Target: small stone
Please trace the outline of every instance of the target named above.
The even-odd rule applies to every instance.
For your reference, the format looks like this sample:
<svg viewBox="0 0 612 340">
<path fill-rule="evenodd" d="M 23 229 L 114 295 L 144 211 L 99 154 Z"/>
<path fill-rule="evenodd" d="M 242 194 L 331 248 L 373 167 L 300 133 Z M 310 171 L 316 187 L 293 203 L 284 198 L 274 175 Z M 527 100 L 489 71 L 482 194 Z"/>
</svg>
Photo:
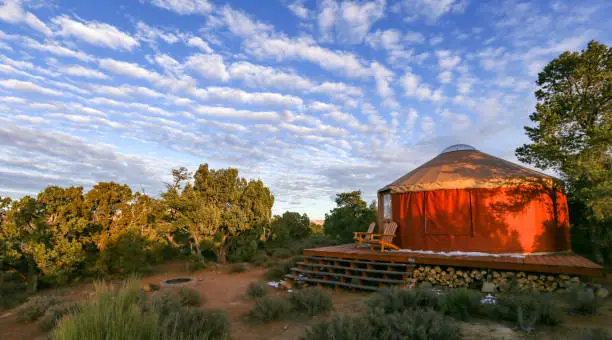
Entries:
<svg viewBox="0 0 612 340">
<path fill-rule="evenodd" d="M 600 298 L 604 299 L 609 295 L 609 291 L 605 288 L 601 287 L 596 290 L 596 296 L 598 296 Z"/>
<path fill-rule="evenodd" d="M 571 278 L 568 275 L 562 274 L 560 276 L 559 274 L 559 279 L 562 280 L 568 280 Z"/>
<path fill-rule="evenodd" d="M 484 282 L 481 289 L 481 292 L 486 293 L 494 293 L 496 290 L 496 285 L 490 282 Z"/>
</svg>

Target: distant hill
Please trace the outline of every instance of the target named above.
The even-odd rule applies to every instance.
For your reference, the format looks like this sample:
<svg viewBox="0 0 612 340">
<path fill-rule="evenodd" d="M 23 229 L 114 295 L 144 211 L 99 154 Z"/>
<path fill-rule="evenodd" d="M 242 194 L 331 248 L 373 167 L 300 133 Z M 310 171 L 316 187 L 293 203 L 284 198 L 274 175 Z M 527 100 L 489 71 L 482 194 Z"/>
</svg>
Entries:
<svg viewBox="0 0 612 340">
<path fill-rule="evenodd" d="M 324 220 L 311 220 L 311 223 L 318 225 L 322 225 L 321 226 L 324 224 Z"/>
</svg>

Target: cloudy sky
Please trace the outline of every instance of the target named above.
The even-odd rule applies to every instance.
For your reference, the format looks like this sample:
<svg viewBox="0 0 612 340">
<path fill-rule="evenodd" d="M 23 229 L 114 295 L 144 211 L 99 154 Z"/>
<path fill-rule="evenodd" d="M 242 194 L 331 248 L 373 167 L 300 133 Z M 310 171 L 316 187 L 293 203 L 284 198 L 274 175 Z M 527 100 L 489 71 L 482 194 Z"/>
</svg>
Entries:
<svg viewBox="0 0 612 340">
<path fill-rule="evenodd" d="M 419 0 L 257 0 L 223 1 L 219 0 L 41 1 L 0 0 L 0 194 L 16 197 L 38 192 L 47 185 L 81 185 L 87 188 L 99 181 L 116 181 L 130 184 L 133 189 L 156 195 L 161 191 L 172 167 L 185 166 L 192 170 L 207 161 L 214 168 L 237 167 L 244 176 L 262 179 L 272 190 L 276 198 L 274 213 L 290 210 L 306 212 L 313 218 L 322 218 L 331 207 L 336 192 L 361 189 L 368 200 L 374 199 L 376 190 L 432 157 L 450 144 L 466 143 L 488 153 L 514 161 L 513 149 L 526 141 L 522 131 L 534 106 L 534 82 L 541 67 L 563 51 L 582 49 L 591 38 L 610 45 L 612 38 L 612 4 L 608 1 L 533 1 Z"/>
</svg>

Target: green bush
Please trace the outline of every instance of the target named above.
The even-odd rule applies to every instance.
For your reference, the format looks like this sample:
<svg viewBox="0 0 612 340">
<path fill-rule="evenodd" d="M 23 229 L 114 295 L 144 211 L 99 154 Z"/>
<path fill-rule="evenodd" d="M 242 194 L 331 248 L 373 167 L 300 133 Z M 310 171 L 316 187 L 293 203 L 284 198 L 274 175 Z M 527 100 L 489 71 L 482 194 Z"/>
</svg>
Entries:
<svg viewBox="0 0 612 340">
<path fill-rule="evenodd" d="M 194 255 L 190 255 L 187 259 L 186 263 L 185 264 L 187 272 L 192 273 L 206 268 L 206 260 L 201 256 Z"/>
<path fill-rule="evenodd" d="M 251 262 L 257 253 L 259 241 L 264 231 L 264 229 L 260 227 L 254 227 L 240 234 L 231 240 L 228 249 L 228 260 L 231 262 Z"/>
<path fill-rule="evenodd" d="M 26 300 L 27 293 L 26 292 L 26 282 L 21 278 L 17 272 L 11 271 L 5 271 L 7 272 L 0 271 L 0 309 L 6 308 L 6 309 L 15 307 L 21 303 Z"/>
<path fill-rule="evenodd" d="M 446 294 L 440 298 L 439 305 L 439 309 L 442 314 L 447 315 L 459 320 L 466 321 L 470 319 L 472 315 L 477 314 L 477 313 L 481 307 L 481 298 L 480 293 L 463 288 L 451 290 Z"/>
<path fill-rule="evenodd" d="M 57 303 L 57 299 L 52 296 L 33 296 L 35 297 L 30 297 L 24 305 L 20 306 L 17 312 L 17 322 L 31 322 L 36 320 L 40 317 L 52 306 Z"/>
<path fill-rule="evenodd" d="M 244 263 L 235 263 L 231 265 L 230 264 L 229 271 L 231 273 L 241 273 L 246 271 L 247 269 Z"/>
<path fill-rule="evenodd" d="M 266 295 L 268 290 L 266 283 L 258 281 L 259 282 L 254 282 L 250 283 L 248 287 L 245 295 L 247 298 L 254 299 L 262 297 Z"/>
<path fill-rule="evenodd" d="M 597 297 L 593 289 L 582 286 L 573 289 L 568 292 L 567 297 L 567 301 L 570 309 L 570 313 L 584 315 L 595 314 L 598 310 L 602 303 L 601 299 Z"/>
<path fill-rule="evenodd" d="M 333 308 L 332 297 L 330 293 L 320 288 L 313 287 L 297 290 L 290 296 L 290 300 L 293 306 L 294 310 L 300 313 L 304 313 L 310 316 L 315 316 L 329 311 Z"/>
<path fill-rule="evenodd" d="M 52 330 L 61 319 L 65 316 L 74 314 L 78 312 L 80 307 L 80 304 L 76 302 L 65 302 L 49 307 L 44 314 L 38 321 L 38 325 L 40 329 L 46 332 Z"/>
<path fill-rule="evenodd" d="M 55 340 L 78 340 L 85 339 L 92 340 L 123 339 L 145 340 L 157 338 L 159 334 L 158 315 L 143 308 L 143 295 L 139 292 L 140 285 L 138 280 L 128 279 L 118 292 L 113 292 L 112 287 L 100 284 L 96 284 L 96 297 L 92 302 L 82 305 L 80 312 L 70 317 L 62 318 L 51 334 L 51 338 Z"/>
<path fill-rule="evenodd" d="M 271 256 L 276 258 L 285 259 L 286 259 L 292 256 L 299 254 L 299 251 L 297 254 L 290 249 L 284 248 L 276 248 L 272 250 L 271 251 Z"/>
<path fill-rule="evenodd" d="M 424 309 L 382 314 L 371 311 L 366 314 L 351 316 L 335 316 L 330 320 L 315 325 L 307 330 L 303 340 L 327 340 L 372 339 L 391 340 L 402 339 L 437 340 L 452 340 L 460 338 L 459 327 L 455 321 L 440 314 L 430 309 Z"/>
<path fill-rule="evenodd" d="M 181 309 L 182 305 L 180 300 L 178 296 L 166 291 L 159 294 L 155 294 L 151 299 L 150 306 L 159 316 L 162 319 L 166 318 L 168 315 Z"/>
<path fill-rule="evenodd" d="M 381 310 L 385 313 L 401 312 L 406 310 L 418 308 L 430 308 L 434 309 L 438 308 L 439 301 L 440 297 L 430 289 L 425 288 L 403 289 L 394 287 L 379 290 L 379 291 L 371 296 L 365 301 L 366 307 L 372 310 Z"/>
<path fill-rule="evenodd" d="M 112 274 L 120 274 L 124 276 L 141 273 L 146 273 L 151 271 L 151 267 L 149 259 L 148 247 L 148 243 L 146 239 L 136 231 L 131 230 L 125 232 L 118 236 L 114 236 L 110 243 L 100 254 L 95 265 L 95 270 L 100 275 L 106 277 Z"/>
<path fill-rule="evenodd" d="M 279 280 L 283 278 L 285 274 L 289 273 L 291 268 L 296 266 L 296 260 L 290 260 L 280 263 L 275 263 L 270 266 L 264 275 L 264 279 L 272 281 Z"/>
<path fill-rule="evenodd" d="M 517 323 L 523 330 L 531 330 L 537 323 L 554 326 L 562 322 L 563 318 L 563 314 L 561 309 L 550 294 L 540 293 L 532 293 L 530 294 L 503 294 L 498 296 L 493 310 L 493 314 L 488 316 Z"/>
<path fill-rule="evenodd" d="M 595 328 L 591 329 L 582 329 L 579 333 L 575 338 L 576 339 L 587 340 L 612 340 L 612 334 L 610 334 L 607 330 L 599 328 Z"/>
<path fill-rule="evenodd" d="M 198 339 L 213 340 L 229 339 L 230 331 L 230 326 L 227 316 L 224 312 L 215 310 L 206 310 L 185 308 L 181 308 L 176 311 L 171 313 L 161 321 L 160 339 L 185 340 L 194 340 Z"/>
<path fill-rule="evenodd" d="M 180 302 L 183 306 L 196 307 L 200 306 L 202 301 L 202 297 L 198 291 L 192 288 L 188 287 L 181 287 L 178 292 L 178 295 Z"/>
<path fill-rule="evenodd" d="M 265 252 L 261 251 L 262 252 L 258 252 L 251 260 L 251 264 L 252 263 L 257 266 L 261 266 L 265 265 L 268 261 L 269 260 L 268 256 Z"/>
<path fill-rule="evenodd" d="M 305 335 L 301 338 L 304 340 L 365 340 L 376 339 L 373 331 L 368 319 L 363 315 L 350 316 L 344 315 L 336 315 L 329 320 L 313 325 L 311 328 L 307 329 Z"/>
<path fill-rule="evenodd" d="M 396 313 L 380 315 L 373 313 L 368 314 L 374 338 L 381 339 L 411 339 L 434 340 L 452 340 L 460 338 L 459 325 L 452 319 L 444 316 L 430 309 L 421 309 L 417 310 L 408 310 L 401 313 Z"/>
<path fill-rule="evenodd" d="M 259 322 L 267 322 L 279 319 L 288 314 L 291 310 L 291 306 L 288 300 L 284 297 L 266 297 L 268 296 L 257 299 L 254 308 L 248 313 L 252 321 Z"/>
</svg>

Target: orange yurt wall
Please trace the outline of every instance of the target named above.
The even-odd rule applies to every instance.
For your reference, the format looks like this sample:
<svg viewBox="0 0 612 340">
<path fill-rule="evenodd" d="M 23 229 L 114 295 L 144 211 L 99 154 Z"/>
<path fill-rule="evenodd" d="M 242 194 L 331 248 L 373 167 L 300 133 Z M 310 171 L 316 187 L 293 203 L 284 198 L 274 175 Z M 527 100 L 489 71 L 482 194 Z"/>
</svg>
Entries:
<svg viewBox="0 0 612 340">
<path fill-rule="evenodd" d="M 553 252 L 569 250 L 570 246 L 568 213 L 565 195 L 557 190 L 553 191 L 537 186 L 524 186 L 515 187 L 452 189 L 399 193 L 391 194 L 392 217 L 398 224 L 398 232 L 396 242 L 401 248 L 417 250 L 480 252 L 499 253 L 520 253 Z"/>
</svg>

